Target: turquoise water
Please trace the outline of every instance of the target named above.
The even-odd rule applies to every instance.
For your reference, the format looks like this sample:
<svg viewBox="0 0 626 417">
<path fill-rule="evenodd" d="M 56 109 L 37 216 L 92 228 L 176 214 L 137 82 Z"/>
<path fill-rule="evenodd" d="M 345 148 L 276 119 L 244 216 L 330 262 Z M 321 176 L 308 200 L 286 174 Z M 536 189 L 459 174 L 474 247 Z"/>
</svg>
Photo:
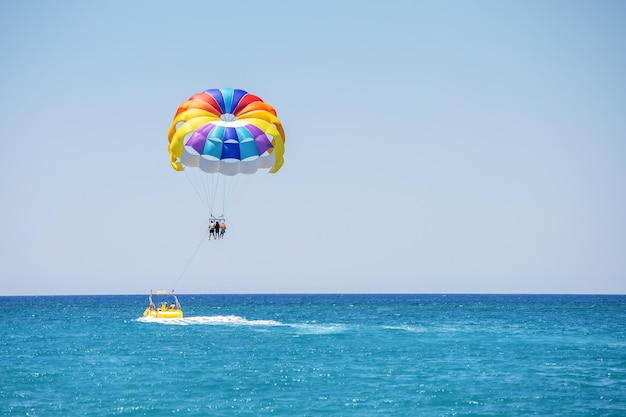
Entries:
<svg viewBox="0 0 626 417">
<path fill-rule="evenodd" d="M 0 297 L 4 314 L 0 333 L 0 415 L 7 416 L 240 416 L 529 416 L 626 416 L 626 296 L 402 295 L 178 295 L 187 317 L 166 322 L 141 318 L 148 296 Z"/>
</svg>

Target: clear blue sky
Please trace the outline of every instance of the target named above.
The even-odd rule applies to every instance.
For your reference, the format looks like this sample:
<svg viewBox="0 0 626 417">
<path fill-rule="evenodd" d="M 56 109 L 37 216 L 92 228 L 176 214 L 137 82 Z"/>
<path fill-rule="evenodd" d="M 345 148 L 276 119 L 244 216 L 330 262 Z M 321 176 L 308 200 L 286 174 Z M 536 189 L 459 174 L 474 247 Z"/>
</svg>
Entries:
<svg viewBox="0 0 626 417">
<path fill-rule="evenodd" d="M 61 294 L 134 294 L 175 286 L 178 293 L 410 292 L 427 293 L 626 293 L 626 1 L 447 1 L 443 2 L 395 1 L 282 2 L 140 1 L 0 1 L 0 138 L 3 152 L 0 167 L 0 295 Z M 166 133 L 178 105 L 197 91 L 221 87 L 240 88 L 258 95 L 277 109 L 287 136 L 284 168 L 276 175 L 261 174 L 229 213 L 229 233 L 222 242 L 204 242 L 188 264 L 205 231 L 208 214 L 185 177 L 169 166 Z"/>
</svg>

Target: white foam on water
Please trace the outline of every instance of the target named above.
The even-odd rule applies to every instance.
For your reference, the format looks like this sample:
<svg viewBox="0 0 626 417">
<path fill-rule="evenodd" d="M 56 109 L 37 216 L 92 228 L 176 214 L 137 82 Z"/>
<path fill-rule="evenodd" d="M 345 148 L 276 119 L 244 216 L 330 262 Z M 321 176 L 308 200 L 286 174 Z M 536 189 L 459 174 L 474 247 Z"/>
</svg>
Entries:
<svg viewBox="0 0 626 417">
<path fill-rule="evenodd" d="M 215 316 L 193 316 L 181 318 L 176 318 L 162 319 L 151 317 L 141 317 L 137 319 L 138 322 L 147 323 L 155 323 L 169 325 L 179 325 L 183 326 L 194 325 L 217 325 L 240 326 L 279 327 L 294 329 L 298 334 L 311 334 L 315 335 L 330 334 L 336 334 L 345 332 L 348 328 L 342 324 L 328 324 L 306 323 L 285 324 L 274 320 L 249 320 L 243 317 L 234 315 L 219 315 Z"/>
<path fill-rule="evenodd" d="M 394 330 L 400 330 L 410 332 L 424 332 L 427 330 L 426 329 L 420 326 L 402 325 L 395 326 L 391 326 L 387 325 L 388 326 L 381 326 L 385 329 Z"/>
<path fill-rule="evenodd" d="M 344 325 L 340 324 L 316 324 L 305 323 L 301 324 L 290 324 L 289 326 L 298 330 L 298 333 L 303 334 L 336 334 L 345 332 L 348 328 Z"/>
<path fill-rule="evenodd" d="M 147 323 L 156 323 L 172 325 L 230 325 L 253 326 L 285 326 L 281 323 L 273 320 L 249 320 L 243 317 L 233 315 L 221 316 L 195 316 L 180 318 L 162 319 L 150 317 L 141 317 L 137 319 L 137 321 Z"/>
</svg>

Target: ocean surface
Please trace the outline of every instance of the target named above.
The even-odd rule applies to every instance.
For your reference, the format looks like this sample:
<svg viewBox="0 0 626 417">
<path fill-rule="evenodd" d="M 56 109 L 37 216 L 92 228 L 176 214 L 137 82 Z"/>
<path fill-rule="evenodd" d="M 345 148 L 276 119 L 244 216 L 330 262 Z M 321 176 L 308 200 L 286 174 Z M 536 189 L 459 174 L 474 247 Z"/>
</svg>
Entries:
<svg viewBox="0 0 626 417">
<path fill-rule="evenodd" d="M 626 416 L 626 296 L 491 295 L 178 295 L 186 317 L 167 321 L 142 318 L 148 296 L 58 296 L 0 297 L 3 314 L 0 330 L 0 415 L 5 416 L 440 416 Z"/>
</svg>

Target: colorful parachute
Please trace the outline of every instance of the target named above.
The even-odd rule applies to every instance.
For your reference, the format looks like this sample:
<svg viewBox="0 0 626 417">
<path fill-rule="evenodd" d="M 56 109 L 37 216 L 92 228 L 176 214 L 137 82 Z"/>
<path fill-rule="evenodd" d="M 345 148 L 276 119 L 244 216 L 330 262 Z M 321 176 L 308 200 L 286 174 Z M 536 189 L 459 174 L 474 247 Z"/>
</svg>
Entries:
<svg viewBox="0 0 626 417">
<path fill-rule="evenodd" d="M 283 166 L 285 134 L 274 108 L 258 97 L 239 89 L 224 88 L 220 89 L 210 89 L 192 96 L 179 106 L 168 132 L 170 162 L 176 171 L 184 171 L 199 197 L 206 205 L 211 215 L 224 216 L 229 205 L 243 185 L 254 177 L 239 174 L 253 174 L 260 170 L 275 173 Z"/>
<path fill-rule="evenodd" d="M 210 89 L 192 96 L 178 108 L 168 133 L 170 161 L 175 170 L 182 171 L 186 167 L 196 167 L 207 173 L 220 173 L 227 176 L 239 174 L 252 174 L 261 169 L 269 169 L 270 174 L 277 172 L 283 164 L 285 135 L 280 121 L 274 108 L 258 97 L 240 89 L 223 88 Z"/>
</svg>

